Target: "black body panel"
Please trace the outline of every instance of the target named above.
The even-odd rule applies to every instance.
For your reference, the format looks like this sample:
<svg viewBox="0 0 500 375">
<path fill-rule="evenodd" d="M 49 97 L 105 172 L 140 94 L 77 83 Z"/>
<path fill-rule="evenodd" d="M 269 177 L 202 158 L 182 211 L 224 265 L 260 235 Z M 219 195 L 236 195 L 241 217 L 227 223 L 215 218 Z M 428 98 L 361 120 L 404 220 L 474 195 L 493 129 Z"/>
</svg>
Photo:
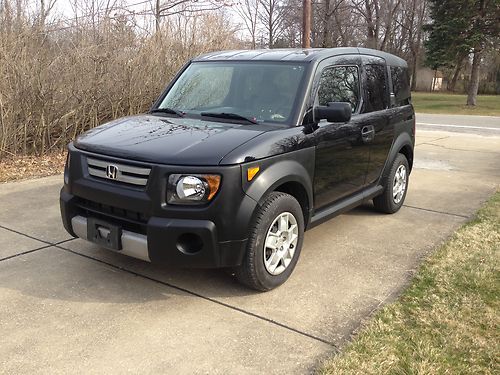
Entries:
<svg viewBox="0 0 500 375">
<path fill-rule="evenodd" d="M 75 142 L 75 147 L 87 151 L 132 160 L 179 165 L 217 165 L 222 158 L 230 151 L 266 131 L 268 127 L 224 123 L 188 118 L 162 117 L 158 115 L 141 115 L 119 119 L 100 126 L 89 131 L 78 137 Z"/>
<path fill-rule="evenodd" d="M 208 54 L 197 58 L 196 62 L 265 60 L 270 61 L 301 61 L 306 67 L 304 84 L 289 124 L 249 124 L 196 117 L 178 117 L 174 114 L 149 114 L 118 119 L 89 131 L 68 146 L 70 157 L 60 198 L 62 220 L 67 231 L 75 237 L 71 221 L 76 215 L 90 218 L 98 223 L 108 223 L 112 230 L 111 247 L 120 248 L 115 236 L 123 230 L 147 237 L 148 256 L 152 262 L 185 267 L 224 267 L 240 265 L 245 254 L 250 227 L 258 209 L 270 192 L 281 191 L 294 195 L 302 208 L 307 229 L 383 193 L 381 178 L 387 174 L 396 155 L 401 152 L 407 156 L 411 170 L 413 161 L 415 116 L 409 95 L 403 90 L 395 96 L 389 68 L 406 69 L 406 62 L 392 55 L 362 48 L 340 48 L 338 49 L 229 51 Z M 315 120 L 313 115 L 322 71 L 326 66 L 355 66 L 359 69 L 360 85 L 359 105 L 354 110 L 350 121 L 346 123 L 331 123 Z M 166 202 L 167 179 L 170 174 L 218 174 L 221 178 L 220 189 L 210 203 L 198 205 L 173 205 Z M 138 168 L 151 168 L 146 186 L 136 186 L 89 175 L 87 157 L 111 163 L 123 164 Z M 365 64 L 380 65 L 387 71 L 385 92 L 387 106 L 379 110 L 365 110 L 367 97 Z M 201 239 L 201 250 L 190 254 L 179 245 L 179 239 L 192 234 Z M 248 182 L 247 170 L 259 167 L 258 173 Z M 177 76 L 152 107 L 157 108 Z"/>
</svg>

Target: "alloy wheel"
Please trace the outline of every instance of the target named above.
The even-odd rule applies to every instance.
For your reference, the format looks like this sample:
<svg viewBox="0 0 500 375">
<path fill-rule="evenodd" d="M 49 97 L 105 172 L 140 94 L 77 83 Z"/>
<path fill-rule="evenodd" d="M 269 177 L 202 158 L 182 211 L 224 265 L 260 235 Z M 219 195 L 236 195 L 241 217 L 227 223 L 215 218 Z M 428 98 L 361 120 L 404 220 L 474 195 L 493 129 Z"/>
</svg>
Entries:
<svg viewBox="0 0 500 375">
<path fill-rule="evenodd" d="M 393 199 L 396 204 L 399 204 L 403 198 L 404 194 L 406 190 L 407 180 L 407 170 L 404 165 L 400 165 L 397 169 L 394 177 L 392 193 L 393 193 Z"/>
<path fill-rule="evenodd" d="M 270 226 L 265 239 L 263 256 L 266 270 L 272 275 L 278 275 L 285 271 L 291 262 L 293 258 L 298 241 L 298 227 L 296 218 L 289 212 L 284 212 L 276 217 Z"/>
</svg>

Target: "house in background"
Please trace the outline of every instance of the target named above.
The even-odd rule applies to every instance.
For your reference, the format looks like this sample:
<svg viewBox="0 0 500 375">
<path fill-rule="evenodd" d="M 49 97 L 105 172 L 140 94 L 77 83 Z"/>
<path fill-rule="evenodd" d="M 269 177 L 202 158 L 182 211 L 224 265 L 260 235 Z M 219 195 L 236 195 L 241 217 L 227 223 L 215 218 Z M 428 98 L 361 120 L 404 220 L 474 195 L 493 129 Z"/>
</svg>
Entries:
<svg viewBox="0 0 500 375">
<path fill-rule="evenodd" d="M 437 91 L 446 90 L 446 86 L 443 79 L 444 76 L 442 72 L 438 70 L 433 70 L 429 68 L 419 68 L 417 72 L 416 91 Z"/>
</svg>

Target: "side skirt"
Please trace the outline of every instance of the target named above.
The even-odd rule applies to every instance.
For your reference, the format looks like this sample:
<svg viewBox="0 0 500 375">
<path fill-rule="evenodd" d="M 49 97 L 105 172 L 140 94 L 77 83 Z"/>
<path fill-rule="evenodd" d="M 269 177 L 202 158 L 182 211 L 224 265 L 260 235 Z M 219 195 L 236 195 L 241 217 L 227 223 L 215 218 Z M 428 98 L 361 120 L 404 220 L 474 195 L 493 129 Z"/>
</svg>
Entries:
<svg viewBox="0 0 500 375">
<path fill-rule="evenodd" d="M 379 185 L 375 185 L 364 190 L 354 195 L 333 204 L 332 205 L 315 212 L 311 219 L 307 229 L 310 229 L 332 218 L 352 209 L 353 208 L 369 200 L 383 192 L 383 186 Z"/>
</svg>

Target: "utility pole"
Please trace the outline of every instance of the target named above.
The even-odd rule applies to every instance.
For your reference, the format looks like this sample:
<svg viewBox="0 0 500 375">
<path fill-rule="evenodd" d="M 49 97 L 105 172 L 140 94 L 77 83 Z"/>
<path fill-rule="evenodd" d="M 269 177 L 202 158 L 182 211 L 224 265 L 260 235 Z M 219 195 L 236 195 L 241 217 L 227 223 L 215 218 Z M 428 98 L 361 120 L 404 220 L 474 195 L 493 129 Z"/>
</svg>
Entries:
<svg viewBox="0 0 500 375">
<path fill-rule="evenodd" d="M 302 36 L 302 47 L 305 48 L 310 48 L 311 22 L 311 0 L 303 0 L 303 20 L 302 27 L 303 25 Z"/>
</svg>

